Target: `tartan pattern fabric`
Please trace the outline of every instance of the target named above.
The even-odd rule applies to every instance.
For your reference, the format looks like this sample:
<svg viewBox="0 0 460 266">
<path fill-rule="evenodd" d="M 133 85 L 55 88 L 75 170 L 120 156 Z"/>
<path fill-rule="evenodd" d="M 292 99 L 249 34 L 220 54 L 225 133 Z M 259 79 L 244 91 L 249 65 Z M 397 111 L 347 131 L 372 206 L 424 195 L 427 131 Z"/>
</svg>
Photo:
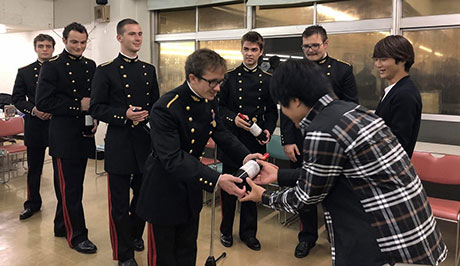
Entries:
<svg viewBox="0 0 460 266">
<path fill-rule="evenodd" d="M 335 102 L 335 96 L 328 94 L 320 99 L 301 122 L 300 127 L 304 137 L 303 164 L 296 186 L 281 191 L 271 192 L 266 191 L 263 195 L 262 202 L 269 207 L 292 212 L 311 204 L 317 204 L 325 198 L 337 179 L 346 178 L 359 200 L 365 213 L 369 214 L 372 220 L 371 226 L 378 232 L 377 243 L 381 253 L 393 262 L 411 263 L 437 265 L 447 257 L 447 250 L 435 221 L 423 187 L 406 153 L 384 121 L 368 110 L 358 105 L 347 112 L 338 114 L 336 118 L 321 116 L 323 110 Z M 332 246 L 333 264 L 335 255 L 338 251 L 335 246 L 332 227 L 334 218 L 328 212 L 328 206 L 324 206 Z M 338 121 L 327 130 L 321 125 L 325 118 Z"/>
</svg>

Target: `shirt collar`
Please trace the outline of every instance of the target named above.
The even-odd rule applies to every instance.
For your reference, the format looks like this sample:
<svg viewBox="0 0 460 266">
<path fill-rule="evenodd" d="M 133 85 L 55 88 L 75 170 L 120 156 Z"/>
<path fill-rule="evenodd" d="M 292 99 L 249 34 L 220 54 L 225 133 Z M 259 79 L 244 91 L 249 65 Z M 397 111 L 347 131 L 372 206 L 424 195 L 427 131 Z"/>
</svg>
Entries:
<svg viewBox="0 0 460 266">
<path fill-rule="evenodd" d="M 120 51 L 120 53 L 119 57 L 124 61 L 128 63 L 133 63 L 138 61 L 138 59 L 139 61 L 138 56 L 134 57 L 130 57 L 126 55 Z"/>
<path fill-rule="evenodd" d="M 326 62 L 328 58 L 328 54 L 326 53 L 324 57 L 321 59 L 317 61 L 314 61 L 319 64 L 320 64 L 320 65 L 325 63 Z"/>
<path fill-rule="evenodd" d="M 189 82 L 190 81 L 186 81 L 189 88 L 195 96 L 196 96 L 200 99 L 203 99 L 203 97 L 202 97 L 194 90 L 193 89 Z"/>
<path fill-rule="evenodd" d="M 69 58 L 73 60 L 79 60 L 83 58 L 83 55 L 79 56 L 75 56 L 70 53 L 65 47 L 64 49 L 64 53 L 66 53 Z"/>
<path fill-rule="evenodd" d="M 332 93 L 328 93 L 320 98 L 313 106 L 307 114 L 302 120 L 299 125 L 301 130 L 303 134 L 305 130 L 308 126 L 309 126 L 318 113 L 319 113 L 328 105 L 333 101 L 339 99 Z"/>
<path fill-rule="evenodd" d="M 244 62 L 242 63 L 243 69 L 247 72 L 256 72 L 258 67 L 257 63 L 256 66 L 252 68 L 247 67 L 244 63 Z"/>
</svg>

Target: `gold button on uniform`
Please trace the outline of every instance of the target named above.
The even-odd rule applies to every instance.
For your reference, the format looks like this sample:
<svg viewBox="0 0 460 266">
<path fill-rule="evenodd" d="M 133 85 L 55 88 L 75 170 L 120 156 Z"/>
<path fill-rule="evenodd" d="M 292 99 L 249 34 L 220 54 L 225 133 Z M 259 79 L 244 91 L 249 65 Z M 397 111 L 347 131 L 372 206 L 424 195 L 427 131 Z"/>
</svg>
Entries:
<svg viewBox="0 0 460 266">
<path fill-rule="evenodd" d="M 75 83 L 75 80 L 72 80 L 72 83 Z"/>
<path fill-rule="evenodd" d="M 195 129 L 193 127 L 191 130 L 191 133 L 194 133 L 195 131 Z"/>
<path fill-rule="evenodd" d="M 148 73 L 144 72 L 144 76 L 147 76 L 147 74 Z"/>
<path fill-rule="evenodd" d="M 212 135 L 213 131 L 211 131 L 213 130 L 209 131 L 209 135 Z"/>
<path fill-rule="evenodd" d="M 120 65 L 120 69 L 124 69 L 124 66 L 122 65 Z"/>
<path fill-rule="evenodd" d="M 75 89 L 72 91 L 75 93 L 78 91 Z"/>
<path fill-rule="evenodd" d="M 189 152 L 191 155 L 193 152 L 193 150 L 191 148 Z"/>
<path fill-rule="evenodd" d="M 129 84 L 126 84 L 125 87 L 128 88 L 129 88 Z"/>
<path fill-rule="evenodd" d="M 242 88 L 237 89 L 240 91 L 242 91 Z"/>
<path fill-rule="evenodd" d="M 200 178 L 199 181 L 202 182 L 203 180 L 203 178 Z"/>
<path fill-rule="evenodd" d="M 186 110 L 189 111 L 190 110 L 190 106 L 186 106 Z"/>
<path fill-rule="evenodd" d="M 195 143 L 195 139 L 192 139 L 191 142 L 191 144 L 194 144 Z"/>
<path fill-rule="evenodd" d="M 67 61 L 66 66 L 69 66 L 71 64 L 68 62 Z"/>
<path fill-rule="evenodd" d="M 332 74 L 328 72 L 327 75 L 328 76 L 330 76 Z"/>
<path fill-rule="evenodd" d="M 38 77 L 40 75 L 36 74 L 35 73 L 35 77 Z"/>
<path fill-rule="evenodd" d="M 72 75 L 72 72 L 67 73 L 70 75 Z"/>
<path fill-rule="evenodd" d="M 123 78 L 127 78 L 127 75 L 125 74 L 123 74 Z"/>
<path fill-rule="evenodd" d="M 36 72 L 38 70 L 35 66 L 34 69 Z"/>
<path fill-rule="evenodd" d="M 148 91 L 146 94 L 147 96 L 151 94 L 149 93 Z"/>
<path fill-rule="evenodd" d="M 262 77 L 262 74 L 259 74 L 259 77 Z"/>
<path fill-rule="evenodd" d="M 188 120 L 190 121 L 188 122 L 190 122 L 194 121 L 193 120 L 192 116 L 191 118 L 190 116 Z"/>
<path fill-rule="evenodd" d="M 129 94 L 128 93 L 127 98 L 131 98 L 131 95 Z"/>
<path fill-rule="evenodd" d="M 241 107 L 243 106 L 239 105 L 239 109 L 243 108 Z"/>
<path fill-rule="evenodd" d="M 241 76 L 241 73 L 238 73 L 238 76 Z"/>
<path fill-rule="evenodd" d="M 146 82 L 146 85 L 149 85 L 149 82 Z"/>
<path fill-rule="evenodd" d="M 209 182 L 206 180 L 203 182 L 206 184 Z"/>
<path fill-rule="evenodd" d="M 238 83 L 242 83 L 242 80 L 238 80 Z"/>
<path fill-rule="evenodd" d="M 242 96 L 241 97 L 240 95 L 239 100 L 242 100 Z"/>
<path fill-rule="evenodd" d="M 331 65 L 328 65 L 328 68 L 331 68 Z"/>
</svg>

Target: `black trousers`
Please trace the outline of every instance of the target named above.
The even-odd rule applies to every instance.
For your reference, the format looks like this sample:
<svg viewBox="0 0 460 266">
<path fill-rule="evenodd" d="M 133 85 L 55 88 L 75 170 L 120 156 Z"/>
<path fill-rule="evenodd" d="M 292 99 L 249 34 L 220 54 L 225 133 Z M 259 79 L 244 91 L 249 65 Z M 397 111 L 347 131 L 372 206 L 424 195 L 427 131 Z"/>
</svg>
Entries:
<svg viewBox="0 0 460 266">
<path fill-rule="evenodd" d="M 109 223 L 111 243 L 113 254 L 113 259 L 123 261 L 134 257 L 134 248 L 132 240 L 135 239 L 141 239 L 145 225 L 145 221 L 135 214 L 135 210 L 142 181 L 142 174 L 128 175 L 121 175 L 109 173 L 107 178 L 108 188 Z M 133 197 L 130 203 L 130 188 L 133 189 Z"/>
<path fill-rule="evenodd" d="M 24 203 L 24 209 L 29 208 L 33 211 L 37 211 L 41 209 L 42 201 L 40 194 L 40 186 L 46 147 L 31 147 L 27 146 L 27 162 L 28 166 L 27 183 L 27 199 Z"/>
<path fill-rule="evenodd" d="M 172 225 L 157 225 L 148 223 L 148 266 L 196 266 L 197 246 L 197 241 L 199 221 L 199 217 L 193 217 L 186 224 Z"/>
<path fill-rule="evenodd" d="M 242 202 L 241 205 L 240 220 L 239 231 L 239 235 L 241 239 L 246 239 L 250 237 L 255 237 L 257 232 L 257 207 L 256 203 L 252 202 Z M 220 227 L 220 233 L 227 235 L 233 235 L 233 225 L 235 213 L 237 197 L 229 194 L 222 190 L 221 191 L 221 199 L 222 219 Z M 238 169 L 229 167 L 224 164 L 223 167 L 223 172 L 226 173 L 232 174 Z"/>
<path fill-rule="evenodd" d="M 87 162 L 87 158 L 69 159 L 53 157 L 54 181 L 55 191 L 58 202 L 54 222 L 54 232 L 56 236 L 66 236 L 69 246 L 72 247 L 85 240 L 88 239 L 88 231 L 86 227 L 82 202 L 84 176 Z"/>
<path fill-rule="evenodd" d="M 318 223 L 317 206 L 315 205 L 307 209 L 302 210 L 299 212 L 300 226 L 300 231 L 298 237 L 299 242 L 307 242 L 314 246 L 318 238 L 318 233 L 317 229 Z M 291 169 L 295 169 L 302 166 L 302 157 L 298 157 L 295 163 L 291 161 L 290 162 Z"/>
</svg>

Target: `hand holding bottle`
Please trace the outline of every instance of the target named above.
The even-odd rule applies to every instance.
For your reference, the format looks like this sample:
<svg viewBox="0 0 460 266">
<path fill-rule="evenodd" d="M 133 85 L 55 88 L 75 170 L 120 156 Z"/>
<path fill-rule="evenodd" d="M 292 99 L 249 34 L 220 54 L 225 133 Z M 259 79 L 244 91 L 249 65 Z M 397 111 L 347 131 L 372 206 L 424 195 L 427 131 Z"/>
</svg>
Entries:
<svg viewBox="0 0 460 266">
<path fill-rule="evenodd" d="M 250 189 L 246 182 L 246 178 L 248 178 L 252 179 L 256 177 L 260 171 L 261 169 L 260 165 L 258 163 L 255 158 L 253 158 L 244 163 L 233 175 L 234 176 L 243 180 L 243 182 L 237 185 L 242 188 L 244 187 L 242 186 L 246 186 L 246 189 Z M 269 154 L 267 152 L 259 161 L 264 161 L 269 158 Z"/>
</svg>

